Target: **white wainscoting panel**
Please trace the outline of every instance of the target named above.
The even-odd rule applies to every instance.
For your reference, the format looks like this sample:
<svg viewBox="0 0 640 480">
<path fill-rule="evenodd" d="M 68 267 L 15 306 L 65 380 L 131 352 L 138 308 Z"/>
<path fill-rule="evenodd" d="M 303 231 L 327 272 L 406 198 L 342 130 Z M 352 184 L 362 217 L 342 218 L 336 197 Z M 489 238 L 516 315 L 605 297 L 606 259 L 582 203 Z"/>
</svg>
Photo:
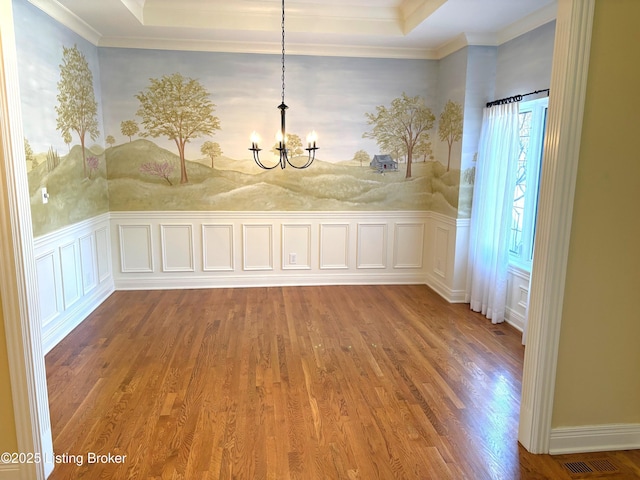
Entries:
<svg viewBox="0 0 640 480">
<path fill-rule="evenodd" d="M 243 267 L 245 271 L 252 271 L 273 270 L 273 228 L 272 224 L 243 224 L 243 239 L 244 243 L 243 254 L 244 262 Z"/>
<path fill-rule="evenodd" d="M 110 229 L 109 214 L 107 213 L 36 238 L 34 242 L 40 311 L 42 318 L 42 330 L 43 352 L 48 352 L 114 291 L 111 256 L 110 237 L 107 233 Z"/>
<path fill-rule="evenodd" d="M 427 278 L 426 283 L 449 302 L 460 303 L 465 301 L 466 279 L 466 263 L 468 243 L 469 219 L 456 219 L 432 212 L 428 218 L 426 240 L 426 260 Z"/>
<path fill-rule="evenodd" d="M 82 289 L 83 295 L 88 294 L 91 290 L 97 286 L 97 259 L 95 235 L 94 233 L 84 236 L 79 239 L 80 251 L 80 261 L 82 285 Z"/>
<path fill-rule="evenodd" d="M 154 272 L 152 238 L 151 225 L 121 225 L 119 234 L 121 270 L 124 273 L 145 272 L 149 273 Z"/>
<path fill-rule="evenodd" d="M 347 223 L 336 224 L 328 223 L 320 223 L 320 242 L 319 265 L 320 269 L 349 269 L 349 231 L 350 225 Z"/>
<path fill-rule="evenodd" d="M 435 273 L 444 279 L 448 276 L 446 271 L 450 240 L 449 236 L 450 232 L 450 229 L 439 225 L 435 227 L 434 265 L 433 272 Z"/>
<path fill-rule="evenodd" d="M 524 331 L 525 327 L 530 277 L 530 272 L 511 264 L 508 271 L 507 286 L 507 301 L 505 315 L 505 320 L 519 330 Z"/>
<path fill-rule="evenodd" d="M 56 262 L 56 256 L 55 251 L 51 250 L 43 253 L 38 257 L 36 257 L 36 270 L 38 281 L 38 293 L 41 321 L 43 328 L 55 319 L 63 308 L 62 303 L 60 300 L 61 284 L 60 273 L 59 262 Z"/>
<path fill-rule="evenodd" d="M 161 237 L 162 270 L 166 272 L 190 272 L 194 271 L 193 242 L 193 225 L 189 224 L 160 224 Z"/>
<path fill-rule="evenodd" d="M 388 225 L 385 223 L 358 223 L 358 234 L 357 239 L 358 243 L 357 252 L 357 268 L 362 269 L 370 268 L 373 269 L 382 269 L 386 268 L 387 260 L 387 229 Z"/>
<path fill-rule="evenodd" d="M 81 296 L 80 286 L 79 267 L 77 260 L 78 256 L 77 251 L 77 246 L 78 242 L 76 241 L 59 247 L 62 278 L 63 300 L 64 304 L 63 308 L 67 311 Z"/>
<path fill-rule="evenodd" d="M 282 224 L 282 266 L 283 270 L 307 270 L 311 269 L 311 224 Z"/>
<path fill-rule="evenodd" d="M 234 271 L 234 231 L 233 224 L 202 224 L 202 238 L 203 248 L 202 252 L 203 258 L 203 271 Z"/>
<path fill-rule="evenodd" d="M 394 268 L 422 268 L 423 264 L 424 236 L 424 223 L 395 223 L 394 238 Z"/>
<path fill-rule="evenodd" d="M 108 226 L 106 226 L 95 230 L 96 244 L 96 255 L 97 263 L 98 283 L 102 282 L 111 276 L 111 253 L 108 229 Z"/>
<path fill-rule="evenodd" d="M 180 212 L 163 211 L 159 212 L 111 212 L 111 243 L 116 249 L 113 254 L 114 280 L 117 289 L 152 289 L 310 285 L 430 283 L 427 259 L 433 256 L 433 213 L 416 211 L 386 212 Z M 176 224 L 192 226 L 192 232 L 202 231 L 193 242 L 193 271 L 165 271 L 152 265 L 163 265 L 161 227 Z M 439 280 L 446 288 L 437 290 L 440 294 L 451 292 L 449 273 Z M 454 230 L 447 240 L 455 239 L 455 219 L 444 219 L 443 223 Z M 453 267 L 444 265 L 445 272 L 453 271 Z M 188 249 L 185 238 L 181 236 L 184 249 Z M 455 245 L 447 247 L 449 252 L 455 252 Z M 450 253 L 447 262 L 454 258 Z"/>
</svg>

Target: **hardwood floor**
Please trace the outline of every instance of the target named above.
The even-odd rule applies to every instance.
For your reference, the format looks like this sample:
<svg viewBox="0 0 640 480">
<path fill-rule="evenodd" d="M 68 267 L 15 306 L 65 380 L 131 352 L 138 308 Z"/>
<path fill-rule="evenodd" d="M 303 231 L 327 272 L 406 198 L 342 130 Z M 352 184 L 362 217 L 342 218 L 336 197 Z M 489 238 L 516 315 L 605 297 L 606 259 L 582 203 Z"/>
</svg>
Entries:
<svg viewBox="0 0 640 480">
<path fill-rule="evenodd" d="M 339 286 L 117 292 L 46 356 L 54 450 L 60 459 L 50 479 L 297 479 L 556 479 L 595 478 L 570 474 L 560 460 L 581 461 L 585 456 L 550 457 L 530 455 L 516 443 L 523 351 L 519 333 L 506 324 L 494 325 L 464 305 L 450 305 L 425 286 Z M 619 471 L 598 478 L 640 478 L 640 453 L 614 452 L 605 456 Z M 89 463 L 91 452 L 109 456 L 112 463 Z"/>
</svg>

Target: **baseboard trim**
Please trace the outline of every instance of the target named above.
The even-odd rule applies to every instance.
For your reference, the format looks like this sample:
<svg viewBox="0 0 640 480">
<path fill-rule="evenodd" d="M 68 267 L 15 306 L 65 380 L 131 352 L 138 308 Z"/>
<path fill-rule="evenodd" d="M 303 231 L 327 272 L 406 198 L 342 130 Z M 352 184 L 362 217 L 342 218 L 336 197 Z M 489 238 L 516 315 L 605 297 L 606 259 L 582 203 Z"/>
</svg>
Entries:
<svg viewBox="0 0 640 480">
<path fill-rule="evenodd" d="M 426 285 L 428 286 L 441 296 L 445 300 L 450 303 L 465 303 L 465 292 L 462 290 L 454 290 L 450 288 L 442 281 L 432 274 L 427 274 Z"/>
<path fill-rule="evenodd" d="M 112 279 L 110 277 L 103 285 L 58 317 L 53 320 L 56 325 L 53 329 L 42 332 L 42 347 L 45 355 L 52 349 L 64 338 L 83 321 L 115 291 Z"/>
<path fill-rule="evenodd" d="M 508 323 L 522 333 L 524 331 L 525 319 L 523 316 L 511 308 L 507 307 L 506 309 L 505 320 Z"/>
<path fill-rule="evenodd" d="M 640 424 L 608 424 L 604 425 L 569 427 L 561 427 L 552 429 L 550 434 L 549 453 L 553 455 L 562 454 L 636 449 L 640 449 Z"/>
<path fill-rule="evenodd" d="M 0 480 L 21 480 L 21 470 L 19 466 L 11 464 L 0 464 Z"/>
<path fill-rule="evenodd" d="M 208 276 L 176 276 L 124 278 L 115 279 L 115 290 L 159 290 L 182 289 L 215 288 L 242 288 L 265 287 L 304 286 L 333 285 L 374 285 L 397 284 L 425 284 L 424 274 L 379 274 L 375 275 L 343 274 L 311 275 L 280 275 L 276 276 L 264 275 L 230 275 Z"/>
</svg>

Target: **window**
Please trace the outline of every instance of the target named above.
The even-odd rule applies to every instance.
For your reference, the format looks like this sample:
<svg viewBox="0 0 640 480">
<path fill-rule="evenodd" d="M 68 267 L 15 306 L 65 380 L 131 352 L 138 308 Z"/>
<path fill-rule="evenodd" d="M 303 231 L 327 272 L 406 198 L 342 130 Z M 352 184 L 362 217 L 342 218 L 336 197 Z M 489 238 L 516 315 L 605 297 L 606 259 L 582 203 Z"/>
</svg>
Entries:
<svg viewBox="0 0 640 480">
<path fill-rule="evenodd" d="M 511 229 L 509 243 L 509 251 L 512 262 L 525 269 L 530 271 L 533 252 L 533 242 L 535 233 L 539 183 L 543 150 L 543 142 L 547 116 L 548 98 L 534 100 L 520 103 L 519 116 L 520 151 L 517 160 L 513 201 Z"/>
</svg>

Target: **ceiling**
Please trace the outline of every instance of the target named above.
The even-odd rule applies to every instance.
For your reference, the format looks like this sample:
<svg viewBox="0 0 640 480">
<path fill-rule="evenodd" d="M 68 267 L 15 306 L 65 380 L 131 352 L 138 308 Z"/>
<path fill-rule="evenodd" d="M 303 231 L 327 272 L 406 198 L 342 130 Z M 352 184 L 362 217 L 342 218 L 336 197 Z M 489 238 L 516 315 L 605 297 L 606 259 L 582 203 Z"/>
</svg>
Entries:
<svg viewBox="0 0 640 480">
<path fill-rule="evenodd" d="M 286 53 L 349 56 L 407 58 L 440 58 L 466 45 L 498 45 L 554 19 L 557 7 L 556 0 L 285 0 Z M 30 0 L 30 2 L 96 45 L 103 46 L 264 53 L 275 53 L 281 50 L 282 0 Z"/>
</svg>

